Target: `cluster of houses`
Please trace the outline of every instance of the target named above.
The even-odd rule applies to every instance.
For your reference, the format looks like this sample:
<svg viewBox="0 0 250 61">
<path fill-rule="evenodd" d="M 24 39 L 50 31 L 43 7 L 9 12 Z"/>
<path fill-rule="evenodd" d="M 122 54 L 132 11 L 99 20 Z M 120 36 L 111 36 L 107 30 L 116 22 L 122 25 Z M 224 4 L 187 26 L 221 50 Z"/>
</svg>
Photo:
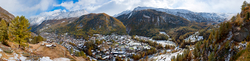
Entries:
<svg viewBox="0 0 250 61">
<path fill-rule="evenodd" d="M 101 44 L 96 46 L 99 48 L 91 50 L 92 54 L 91 58 L 105 60 L 111 60 L 116 58 L 117 57 L 121 57 L 119 58 L 125 59 L 130 58 L 133 54 L 137 54 L 141 51 L 145 50 L 146 49 L 150 49 L 153 47 L 145 43 L 140 42 L 136 40 L 132 39 L 132 37 L 128 35 L 115 35 L 117 34 L 107 35 L 95 34 L 87 40 L 81 39 L 74 39 L 74 37 L 69 36 L 66 34 L 61 35 L 57 35 L 53 33 L 48 33 L 44 32 L 46 33 L 41 33 L 40 35 L 45 38 L 49 41 L 53 41 L 64 46 L 70 51 L 72 48 L 73 50 L 73 52 L 79 52 L 83 49 L 87 47 L 83 44 L 88 41 L 102 40 L 106 40 Z M 150 38 L 141 36 L 136 36 L 136 38 L 138 38 L 146 40 L 150 40 L 155 41 Z"/>
<path fill-rule="evenodd" d="M 127 59 L 128 58 L 134 54 L 136 54 L 141 51 L 143 51 L 143 49 L 148 49 L 152 48 L 152 47 L 145 43 L 142 43 L 132 39 L 132 37 L 128 35 L 114 35 L 116 34 L 108 35 L 94 34 L 92 38 L 91 36 L 89 40 L 105 40 L 106 42 L 102 43 L 104 44 L 98 45 L 98 49 L 97 50 L 93 50 L 93 54 L 94 54 L 96 58 L 101 58 L 102 56 L 102 59 L 109 59 L 111 58 L 116 59 L 114 58 L 119 57 L 123 59 Z M 101 50 L 98 50 L 99 49 Z M 104 53 L 101 53 L 102 52 Z"/>
</svg>

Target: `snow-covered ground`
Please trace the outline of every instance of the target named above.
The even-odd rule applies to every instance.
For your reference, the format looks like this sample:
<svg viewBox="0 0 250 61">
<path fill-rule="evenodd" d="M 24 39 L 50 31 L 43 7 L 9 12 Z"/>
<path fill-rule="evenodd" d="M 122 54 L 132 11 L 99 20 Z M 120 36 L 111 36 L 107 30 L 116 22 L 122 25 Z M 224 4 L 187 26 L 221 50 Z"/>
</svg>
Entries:
<svg viewBox="0 0 250 61">
<path fill-rule="evenodd" d="M 28 57 L 24 57 L 21 53 L 21 57 L 19 57 L 21 61 L 25 61 L 27 58 Z"/>
<path fill-rule="evenodd" d="M 176 57 L 178 54 L 182 54 L 183 52 L 183 50 L 180 50 L 180 51 L 173 53 L 168 53 L 160 55 L 150 58 L 151 59 L 155 59 L 155 61 L 171 61 L 171 59 L 174 55 Z"/>
<path fill-rule="evenodd" d="M 161 40 L 157 40 L 156 42 L 160 44 L 162 44 L 163 48 L 164 47 L 167 45 L 176 46 L 176 44 L 175 43 L 171 41 Z"/>
<path fill-rule="evenodd" d="M 38 59 L 41 61 L 54 61 L 50 59 L 50 57 L 43 57 Z"/>
<path fill-rule="evenodd" d="M 70 59 L 68 58 L 57 58 L 53 59 L 53 61 L 70 61 Z"/>
<path fill-rule="evenodd" d="M 225 42 L 231 39 L 233 35 L 231 30 L 228 35 L 227 34 L 227 38 L 222 42 Z"/>
<path fill-rule="evenodd" d="M 184 38 L 185 42 L 189 42 L 190 39 L 190 42 L 194 42 L 198 41 L 203 40 L 203 36 L 199 36 L 199 32 L 194 32 L 196 33 L 192 35 L 185 39 Z"/>
<path fill-rule="evenodd" d="M 176 45 L 174 42 L 167 40 L 153 40 L 153 39 L 148 37 L 138 36 L 139 37 L 144 38 L 144 40 L 152 41 L 156 42 L 160 44 L 162 44 L 163 48 L 164 47 L 167 45 L 177 46 Z"/>
<path fill-rule="evenodd" d="M 153 39 L 149 37 L 139 36 L 135 36 L 135 38 L 140 38 L 144 40 L 147 40 L 156 42 L 160 44 L 162 44 L 163 48 L 164 47 L 167 45 L 177 46 L 176 45 L 174 42 L 170 41 L 171 39 L 172 38 L 168 38 L 168 40 L 153 40 Z M 168 34 L 164 32 L 160 32 L 160 34 L 163 34 L 168 36 L 169 37 L 169 35 Z"/>
</svg>

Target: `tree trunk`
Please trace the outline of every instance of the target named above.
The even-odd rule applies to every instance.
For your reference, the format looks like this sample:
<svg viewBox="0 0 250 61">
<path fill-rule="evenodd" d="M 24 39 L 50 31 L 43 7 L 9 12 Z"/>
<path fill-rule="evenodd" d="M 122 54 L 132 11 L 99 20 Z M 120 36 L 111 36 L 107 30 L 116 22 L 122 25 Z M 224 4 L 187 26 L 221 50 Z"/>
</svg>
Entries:
<svg viewBox="0 0 250 61">
<path fill-rule="evenodd" d="M 20 44 L 21 44 L 19 40 L 19 47 L 20 49 Z"/>
</svg>

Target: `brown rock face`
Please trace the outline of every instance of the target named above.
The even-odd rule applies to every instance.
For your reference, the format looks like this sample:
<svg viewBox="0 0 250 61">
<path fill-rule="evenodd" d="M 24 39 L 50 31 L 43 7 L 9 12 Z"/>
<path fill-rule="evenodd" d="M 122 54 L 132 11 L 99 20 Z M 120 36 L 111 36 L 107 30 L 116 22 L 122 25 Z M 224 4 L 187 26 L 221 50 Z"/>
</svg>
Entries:
<svg viewBox="0 0 250 61">
<path fill-rule="evenodd" d="M 0 8 L 0 19 L 3 19 L 7 21 L 8 22 L 9 22 L 16 17 L 1 7 Z"/>
<path fill-rule="evenodd" d="M 240 41 L 239 42 L 244 40 L 246 37 L 250 36 L 250 30 L 249 32 L 250 28 L 250 22 L 248 22 L 243 25 L 241 26 L 243 27 L 235 27 L 233 28 L 234 32 L 233 30 L 234 36 L 233 34 L 234 38 L 232 38 L 236 41 Z"/>
</svg>

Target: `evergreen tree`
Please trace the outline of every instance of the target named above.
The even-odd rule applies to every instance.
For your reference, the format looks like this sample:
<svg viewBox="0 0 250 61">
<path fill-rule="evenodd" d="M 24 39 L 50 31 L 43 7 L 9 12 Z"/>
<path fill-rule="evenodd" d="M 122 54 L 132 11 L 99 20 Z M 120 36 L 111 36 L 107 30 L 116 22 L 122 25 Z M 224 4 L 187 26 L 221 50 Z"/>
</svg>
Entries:
<svg viewBox="0 0 250 61">
<path fill-rule="evenodd" d="M 248 3 L 245 1 L 244 0 L 242 7 L 241 5 L 242 8 L 240 9 L 244 10 Z"/>
<path fill-rule="evenodd" d="M 83 55 L 83 58 L 87 58 L 86 54 L 82 51 L 80 53 L 82 57 Z"/>
<path fill-rule="evenodd" d="M 245 21 L 247 21 L 248 23 L 250 14 L 249 12 L 247 12 L 245 17 L 244 20 Z"/>
<path fill-rule="evenodd" d="M 232 23 L 233 22 L 237 19 L 236 18 L 234 15 L 231 19 Z"/>
<path fill-rule="evenodd" d="M 3 44 L 8 46 L 7 40 L 9 39 L 8 32 L 8 26 L 5 20 L 1 20 L 0 25 L 0 40 L 2 43 Z"/>
<path fill-rule="evenodd" d="M 236 19 L 235 23 L 236 21 L 236 25 L 240 26 L 242 23 L 243 22 L 242 19 L 239 14 L 237 14 Z"/>
<path fill-rule="evenodd" d="M 209 61 L 216 61 L 214 56 L 214 52 L 213 52 L 209 55 L 208 60 Z"/>
<path fill-rule="evenodd" d="M 30 24 L 28 20 L 29 19 L 27 19 L 23 16 L 19 17 L 18 15 L 14 20 L 13 19 L 9 25 L 9 30 L 13 36 L 15 43 L 16 41 L 19 45 L 19 49 L 21 45 L 22 46 L 28 46 L 24 43 L 27 42 L 27 38 L 31 36 L 30 31 L 31 28 L 28 28 Z"/>
<path fill-rule="evenodd" d="M 71 47 L 70 52 L 70 54 L 73 54 L 73 47 Z"/>
</svg>

